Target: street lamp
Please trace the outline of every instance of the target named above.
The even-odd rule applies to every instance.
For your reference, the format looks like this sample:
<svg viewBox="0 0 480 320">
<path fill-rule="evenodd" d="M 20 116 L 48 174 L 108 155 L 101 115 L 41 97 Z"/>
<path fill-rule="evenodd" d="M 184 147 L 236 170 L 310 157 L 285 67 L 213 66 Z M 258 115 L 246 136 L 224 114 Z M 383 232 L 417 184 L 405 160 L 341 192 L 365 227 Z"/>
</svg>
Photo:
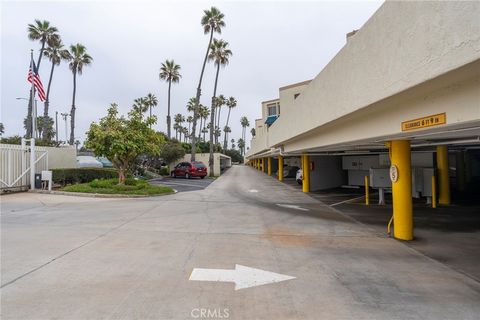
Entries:
<svg viewBox="0 0 480 320">
<path fill-rule="evenodd" d="M 61 113 L 61 115 L 62 117 L 65 122 L 65 143 L 67 143 L 68 135 L 67 118 L 67 117 L 71 115 L 68 113 Z"/>
<path fill-rule="evenodd" d="M 35 99 L 35 103 L 33 107 L 32 116 L 32 135 L 35 137 L 33 138 L 37 138 L 37 99 Z M 30 99 L 22 97 L 17 97 L 16 100 L 23 100 L 30 101 Z"/>
</svg>

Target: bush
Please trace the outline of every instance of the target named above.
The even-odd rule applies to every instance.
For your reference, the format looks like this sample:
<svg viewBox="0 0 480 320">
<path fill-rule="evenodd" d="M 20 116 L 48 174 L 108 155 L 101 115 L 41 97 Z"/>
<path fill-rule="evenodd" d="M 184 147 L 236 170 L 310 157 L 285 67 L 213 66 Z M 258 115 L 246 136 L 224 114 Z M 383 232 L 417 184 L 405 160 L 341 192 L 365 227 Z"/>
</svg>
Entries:
<svg viewBox="0 0 480 320">
<path fill-rule="evenodd" d="M 53 182 L 64 186 L 68 184 L 86 183 L 91 182 L 96 179 L 109 179 L 118 178 L 118 174 L 116 170 L 111 168 L 72 168 L 70 169 L 53 169 Z M 102 183 L 99 180 L 98 183 Z"/>
<path fill-rule="evenodd" d="M 150 185 L 147 181 L 131 179 L 132 178 L 126 179 L 126 185 L 118 185 L 118 178 L 113 179 L 99 180 L 95 180 L 88 183 L 81 184 L 77 184 L 65 187 L 60 190 L 71 192 L 91 193 L 106 194 L 120 194 L 143 195 L 155 195 L 159 194 L 172 193 L 173 191 L 170 187 L 155 185 Z"/>
<path fill-rule="evenodd" d="M 170 168 L 166 166 L 165 167 L 161 167 L 160 172 L 159 171 L 160 175 L 165 176 L 169 176 L 170 174 Z"/>
</svg>

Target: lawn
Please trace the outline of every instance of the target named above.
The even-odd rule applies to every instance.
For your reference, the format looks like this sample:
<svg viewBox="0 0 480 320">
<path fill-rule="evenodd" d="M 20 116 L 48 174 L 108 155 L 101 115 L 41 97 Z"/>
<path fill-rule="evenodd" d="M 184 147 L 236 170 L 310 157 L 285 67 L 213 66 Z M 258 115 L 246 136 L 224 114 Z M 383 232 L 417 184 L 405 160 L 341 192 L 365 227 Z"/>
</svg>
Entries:
<svg viewBox="0 0 480 320">
<path fill-rule="evenodd" d="M 132 195 L 156 195 L 172 193 L 174 192 L 172 188 L 165 186 L 156 186 L 150 185 L 146 180 L 137 180 L 128 178 L 125 182 L 125 185 L 118 185 L 118 179 L 95 180 L 87 183 L 71 185 L 63 188 L 59 191 L 75 192 L 86 193 L 109 194 Z"/>
</svg>

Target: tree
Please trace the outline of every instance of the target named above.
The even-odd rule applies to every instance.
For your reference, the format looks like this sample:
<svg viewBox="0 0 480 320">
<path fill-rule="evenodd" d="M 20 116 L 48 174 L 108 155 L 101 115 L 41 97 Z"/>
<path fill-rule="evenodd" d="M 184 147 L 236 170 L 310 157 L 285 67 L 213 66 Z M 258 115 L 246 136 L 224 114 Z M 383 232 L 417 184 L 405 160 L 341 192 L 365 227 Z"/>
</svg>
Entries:
<svg viewBox="0 0 480 320">
<path fill-rule="evenodd" d="M 59 40 L 58 29 L 50 25 L 49 21 L 43 21 L 36 19 L 33 24 L 28 24 L 28 38 L 33 41 L 40 41 L 41 47 L 36 65 L 38 71 L 39 71 L 43 53 L 45 49 L 45 45 L 49 45 L 53 44 L 57 40 Z M 30 97 L 28 107 L 27 116 L 26 135 L 28 139 L 33 135 L 32 128 L 32 98 L 35 93 L 30 90 Z"/>
<path fill-rule="evenodd" d="M 238 150 L 233 149 L 229 149 L 224 151 L 224 154 L 231 157 L 232 162 L 236 162 L 241 163 L 243 162 L 243 158 L 241 154 Z"/>
<path fill-rule="evenodd" d="M 225 132 L 224 137 L 224 148 L 226 151 L 227 147 L 228 134 L 229 132 L 230 134 L 231 130 L 227 133 L 225 130 L 227 127 L 230 129 L 230 127 L 228 127 L 231 109 L 235 108 L 237 106 L 237 102 L 235 98 L 233 97 L 229 97 L 229 98 L 226 102 L 226 104 L 228 108 L 228 113 L 225 126 L 224 131 Z"/>
<path fill-rule="evenodd" d="M 240 121 L 242 128 L 242 140 L 245 141 L 246 137 L 245 138 L 246 127 L 249 127 L 250 124 L 248 120 L 244 115 L 243 117 L 241 117 Z"/>
<path fill-rule="evenodd" d="M 244 154 L 245 143 L 243 139 L 241 138 L 239 138 L 237 142 L 238 146 L 240 150 L 241 155 L 243 156 Z"/>
<path fill-rule="evenodd" d="M 44 103 L 44 117 L 45 119 L 49 118 L 48 112 L 49 114 L 50 93 L 51 85 L 55 66 L 59 66 L 62 60 L 68 60 L 69 56 L 69 52 L 65 49 L 59 36 L 55 38 L 52 38 L 47 48 L 45 48 L 43 53 L 51 62 L 51 67 L 49 79 L 47 89 L 46 95 L 46 99 Z M 48 127 L 43 127 L 42 131 L 44 134 L 48 132 Z M 48 125 L 48 121 L 44 121 L 43 125 L 46 126 Z M 42 136 L 43 140 L 48 139 L 43 134 Z M 37 126 L 40 128 L 39 123 Z"/>
<path fill-rule="evenodd" d="M 0 136 L 3 136 L 5 129 L 3 123 L 0 123 Z"/>
<path fill-rule="evenodd" d="M 188 124 L 188 127 L 187 136 L 190 131 L 191 127 L 191 125 L 192 121 L 193 123 L 193 118 L 192 116 L 188 116 L 186 120 Z"/>
<path fill-rule="evenodd" d="M 235 147 L 235 139 L 232 138 L 231 141 L 232 147 L 230 148 L 235 149 L 236 145 Z"/>
<path fill-rule="evenodd" d="M 254 137 L 256 136 L 256 132 L 255 128 L 252 128 L 250 131 L 250 132 L 253 138 Z"/>
<path fill-rule="evenodd" d="M 156 122 L 156 117 L 144 117 L 144 114 L 134 109 L 130 111 L 127 118 L 118 115 L 118 108 L 117 104 L 111 104 L 107 115 L 101 119 L 98 124 L 94 122 L 90 125 L 85 144 L 86 148 L 93 150 L 96 156 L 103 156 L 110 160 L 118 171 L 119 177 L 119 184 L 123 185 L 125 182 L 126 175 L 135 163 L 136 159 L 142 154 L 146 154 L 155 156 L 160 154 L 164 139 L 162 134 L 156 132 L 149 127 Z"/>
<path fill-rule="evenodd" d="M 82 75 L 83 67 L 91 64 L 93 60 L 91 56 L 86 53 L 86 47 L 79 43 L 70 46 L 69 58 L 70 62 L 69 67 L 73 74 L 73 84 L 72 105 L 70 113 L 71 121 L 71 127 L 69 143 L 70 145 L 74 145 L 75 135 L 75 113 L 76 109 L 75 105 L 76 91 L 76 78 L 77 74 Z"/>
<path fill-rule="evenodd" d="M 216 109 L 218 109 L 218 113 L 216 110 L 216 118 L 217 118 L 215 123 L 216 129 L 220 129 L 220 123 L 221 107 L 226 104 L 226 100 L 227 101 L 224 95 L 222 94 L 220 94 L 216 99 Z M 217 136 L 216 139 L 215 143 L 218 143 Z"/>
<path fill-rule="evenodd" d="M 180 65 L 175 64 L 174 60 L 169 60 L 167 59 L 162 65 L 160 69 L 159 78 L 168 82 L 168 98 L 167 121 L 167 134 L 168 138 L 171 138 L 171 125 L 170 108 L 171 86 L 172 83 L 178 83 L 181 77 L 179 70 L 181 69 Z"/>
<path fill-rule="evenodd" d="M 142 97 L 134 99 L 134 103 L 132 107 L 135 110 L 139 112 L 144 113 L 149 109 L 148 103 L 146 97 Z"/>
<path fill-rule="evenodd" d="M 165 163 L 170 164 L 175 161 L 182 158 L 185 154 L 185 150 L 182 146 L 182 144 L 177 141 L 173 140 L 169 140 L 162 146 L 160 154 L 160 158 L 162 158 Z"/>
<path fill-rule="evenodd" d="M 199 105 L 199 108 L 198 115 L 201 121 L 200 123 L 199 136 L 199 140 L 201 136 L 201 133 L 203 133 L 203 141 L 205 141 L 205 136 L 206 130 L 205 132 L 206 126 L 206 122 L 210 114 L 208 107 L 201 105 Z M 203 127 L 202 125 L 203 123 Z"/>
<path fill-rule="evenodd" d="M 176 138 L 180 141 L 181 141 L 182 129 L 182 125 L 185 121 L 185 117 L 181 114 L 180 113 L 175 115 L 174 120 L 175 123 L 174 128 L 176 132 Z M 180 137 L 177 136 L 178 133 L 180 133 Z"/>
<path fill-rule="evenodd" d="M 211 46 L 213 38 L 213 33 L 216 32 L 220 34 L 222 27 L 225 27 L 225 22 L 223 21 L 224 15 L 215 7 L 211 7 L 211 10 L 204 10 L 204 15 L 201 20 L 201 24 L 204 29 L 204 34 L 210 33 L 209 41 L 203 64 L 197 89 L 196 98 L 196 104 L 194 116 L 194 121 L 192 125 L 192 142 L 191 161 L 195 161 L 196 143 L 196 130 L 198 106 L 200 102 L 202 81 L 206 64 Z"/>
<path fill-rule="evenodd" d="M 151 118 L 152 114 L 152 108 L 158 105 L 158 101 L 155 95 L 151 93 L 148 93 L 146 97 L 145 96 L 146 104 L 149 109 L 149 115 Z"/>
<path fill-rule="evenodd" d="M 228 47 L 228 42 L 221 40 L 214 39 L 211 45 L 211 51 L 208 57 L 209 60 L 213 60 L 216 67 L 217 67 L 212 100 L 210 114 L 211 121 L 210 136 L 210 148 L 209 163 L 210 175 L 213 176 L 214 168 L 214 161 L 213 157 L 214 147 L 213 142 L 215 126 L 215 109 L 217 100 L 216 95 L 217 86 L 220 67 L 226 66 L 229 62 L 229 58 L 232 54 L 231 50 Z"/>
</svg>

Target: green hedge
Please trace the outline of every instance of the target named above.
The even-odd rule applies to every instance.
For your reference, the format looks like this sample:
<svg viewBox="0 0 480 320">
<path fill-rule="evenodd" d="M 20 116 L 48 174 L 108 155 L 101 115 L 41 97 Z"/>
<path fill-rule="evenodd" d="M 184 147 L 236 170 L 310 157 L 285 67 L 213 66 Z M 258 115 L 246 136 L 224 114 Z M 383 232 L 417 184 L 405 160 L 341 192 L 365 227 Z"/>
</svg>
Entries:
<svg viewBox="0 0 480 320">
<path fill-rule="evenodd" d="M 52 169 L 53 173 L 53 182 L 64 186 L 68 184 L 87 183 L 92 181 L 96 179 L 109 179 L 118 178 L 118 174 L 116 170 L 111 168 L 73 168 L 69 169 Z"/>
</svg>

